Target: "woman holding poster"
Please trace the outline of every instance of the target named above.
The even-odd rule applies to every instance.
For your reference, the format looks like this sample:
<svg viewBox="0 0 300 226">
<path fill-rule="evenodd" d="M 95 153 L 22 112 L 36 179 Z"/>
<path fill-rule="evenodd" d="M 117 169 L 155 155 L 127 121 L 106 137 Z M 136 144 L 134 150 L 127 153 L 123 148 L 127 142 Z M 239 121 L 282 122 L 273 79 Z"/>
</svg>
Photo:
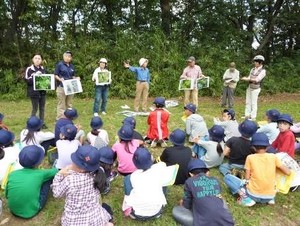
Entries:
<svg viewBox="0 0 300 226">
<path fill-rule="evenodd" d="M 32 107 L 31 116 L 36 116 L 37 111 L 39 110 L 39 118 L 44 122 L 45 104 L 46 98 L 46 91 L 44 90 L 35 90 L 34 85 L 34 76 L 37 74 L 45 74 L 45 70 L 43 66 L 42 67 L 43 58 L 41 54 L 34 54 L 32 58 L 32 65 L 28 67 L 27 68 L 25 74 L 25 80 L 27 84 L 27 96 L 31 98 Z M 42 127 L 44 129 L 48 128 L 47 127 L 44 123 Z"/>
</svg>

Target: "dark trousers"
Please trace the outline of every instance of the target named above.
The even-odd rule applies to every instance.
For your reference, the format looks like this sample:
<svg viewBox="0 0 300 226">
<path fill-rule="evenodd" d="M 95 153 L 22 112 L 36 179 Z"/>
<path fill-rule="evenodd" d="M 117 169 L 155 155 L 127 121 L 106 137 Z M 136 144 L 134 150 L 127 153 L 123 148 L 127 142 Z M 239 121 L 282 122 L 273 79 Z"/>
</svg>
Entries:
<svg viewBox="0 0 300 226">
<path fill-rule="evenodd" d="M 47 154 L 47 150 L 48 150 L 50 146 L 55 147 L 56 145 L 55 138 L 48 140 L 41 143 L 41 146 L 44 148 L 45 152 L 45 156 Z"/>
<path fill-rule="evenodd" d="M 47 201 L 50 189 L 50 185 L 52 184 L 53 179 L 49 180 L 43 183 L 41 187 L 40 194 L 39 202 L 40 204 L 40 210 L 44 207 Z"/>
<path fill-rule="evenodd" d="M 44 121 L 45 105 L 46 99 L 46 95 L 40 95 L 40 97 L 31 97 L 32 109 L 31 116 L 36 116 L 37 111 L 39 110 L 39 118 L 43 121 Z"/>
<path fill-rule="evenodd" d="M 225 107 L 226 107 L 227 103 L 228 100 L 228 106 L 229 108 L 233 108 L 234 102 L 234 89 L 229 87 L 223 87 L 222 103 L 222 106 Z"/>
</svg>

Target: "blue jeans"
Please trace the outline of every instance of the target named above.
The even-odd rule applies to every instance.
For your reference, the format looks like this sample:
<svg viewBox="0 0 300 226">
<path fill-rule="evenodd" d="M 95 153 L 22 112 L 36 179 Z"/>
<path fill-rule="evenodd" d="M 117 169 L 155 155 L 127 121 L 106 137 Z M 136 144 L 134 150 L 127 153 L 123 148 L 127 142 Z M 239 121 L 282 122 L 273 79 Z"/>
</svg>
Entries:
<svg viewBox="0 0 300 226">
<path fill-rule="evenodd" d="M 99 104 L 101 100 L 101 112 L 105 112 L 106 110 L 107 101 L 108 95 L 109 86 L 107 85 L 95 85 L 95 95 L 93 111 L 94 113 L 98 113 L 99 111 Z"/>
<path fill-rule="evenodd" d="M 131 174 L 130 174 L 124 177 L 124 187 L 125 195 L 130 195 L 130 193 L 133 188 L 130 180 Z"/>
<path fill-rule="evenodd" d="M 47 201 L 48 195 L 50 190 L 50 186 L 52 183 L 53 179 L 52 179 L 50 180 L 49 180 L 43 183 L 40 190 L 40 196 L 39 200 L 40 206 L 40 210 L 44 207 Z"/>
<path fill-rule="evenodd" d="M 224 176 L 229 173 L 231 173 L 231 170 L 235 168 L 240 169 L 244 169 L 244 165 L 234 164 L 224 163 L 219 166 L 219 170 L 223 175 Z"/>
<path fill-rule="evenodd" d="M 199 145 L 195 143 L 192 148 L 192 151 L 197 155 L 197 159 L 198 157 L 199 159 L 205 155 L 207 151 L 206 149 L 201 146 L 199 146 Z M 202 137 L 201 140 L 205 141 L 209 141 L 209 136 L 205 135 L 207 136 Z"/>
<path fill-rule="evenodd" d="M 184 208 L 186 207 L 180 206 L 175 206 L 172 211 L 173 219 L 174 217 L 175 221 L 181 225 L 188 226 L 193 226 L 193 214 L 191 210 Z"/>
</svg>

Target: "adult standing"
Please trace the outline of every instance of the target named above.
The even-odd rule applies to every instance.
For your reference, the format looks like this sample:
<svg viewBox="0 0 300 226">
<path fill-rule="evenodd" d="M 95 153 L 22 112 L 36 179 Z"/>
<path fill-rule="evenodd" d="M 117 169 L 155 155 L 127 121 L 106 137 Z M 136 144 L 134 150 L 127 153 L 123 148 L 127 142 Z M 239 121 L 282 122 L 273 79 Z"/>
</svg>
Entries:
<svg viewBox="0 0 300 226">
<path fill-rule="evenodd" d="M 244 77 L 240 80 L 243 80 L 249 82 L 249 85 L 246 91 L 246 101 L 245 114 L 245 118 L 256 121 L 257 111 L 257 102 L 259 94 L 261 90 L 261 85 L 262 81 L 266 75 L 266 71 L 263 66 L 265 59 L 262 55 L 258 55 L 253 58 L 254 63 L 254 68 L 252 68 L 248 77 Z"/>
<path fill-rule="evenodd" d="M 134 67 L 132 66 L 127 62 L 124 63 L 124 67 L 128 69 L 136 74 L 136 94 L 134 102 L 134 111 L 138 112 L 139 110 L 139 106 L 141 98 L 142 98 L 142 109 L 145 113 L 147 110 L 147 102 L 149 90 L 150 78 L 150 72 L 148 68 L 147 67 L 148 63 L 148 59 L 142 57 L 139 61 L 139 67 Z"/>
<path fill-rule="evenodd" d="M 30 97 L 32 106 L 31 116 L 36 116 L 37 111 L 39 110 L 39 118 L 43 121 L 43 125 L 42 128 L 46 130 L 47 127 L 44 122 L 45 111 L 46 91 L 44 90 L 34 90 L 34 86 L 33 77 L 37 74 L 45 74 L 45 70 L 43 66 L 42 67 L 43 58 L 41 54 L 34 54 L 32 58 L 32 65 L 28 67 L 27 68 L 25 74 L 25 80 L 27 84 L 27 96 Z"/>
<path fill-rule="evenodd" d="M 75 72 L 74 65 L 70 62 L 72 62 L 72 52 L 70 51 L 66 51 L 63 55 L 63 60 L 59 62 L 56 66 L 55 71 L 55 77 L 58 82 L 56 91 L 57 95 L 58 102 L 57 105 L 57 120 L 62 117 L 63 117 L 64 113 L 64 111 L 68 108 L 72 108 L 72 100 L 74 96 L 75 95 L 65 95 L 65 94 L 62 81 L 76 78 L 75 76 Z M 80 79 L 79 76 L 78 79 Z"/>
<path fill-rule="evenodd" d="M 229 67 L 225 72 L 223 76 L 223 82 L 224 80 L 223 87 L 222 103 L 221 105 L 222 107 L 226 107 L 228 101 L 228 106 L 229 108 L 233 108 L 234 102 L 234 91 L 239 80 L 239 72 L 236 68 L 236 66 L 235 62 L 231 62 L 229 65 Z"/>
<path fill-rule="evenodd" d="M 189 103 L 193 103 L 197 108 L 198 104 L 198 96 L 197 79 L 199 78 L 203 78 L 204 76 L 202 73 L 202 71 L 199 65 L 196 65 L 196 61 L 195 57 L 192 56 L 187 59 L 188 66 L 184 69 L 182 74 L 180 77 L 180 79 L 193 79 L 194 81 L 194 86 L 192 90 L 185 90 L 184 101 L 184 105 L 186 105 Z"/>
</svg>

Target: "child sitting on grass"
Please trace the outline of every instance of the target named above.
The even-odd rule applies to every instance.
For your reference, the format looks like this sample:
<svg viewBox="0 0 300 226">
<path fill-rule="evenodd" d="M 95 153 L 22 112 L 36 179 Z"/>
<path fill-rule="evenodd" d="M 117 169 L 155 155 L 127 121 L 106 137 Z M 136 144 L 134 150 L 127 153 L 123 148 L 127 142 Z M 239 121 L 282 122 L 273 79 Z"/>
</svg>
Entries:
<svg viewBox="0 0 300 226">
<path fill-rule="evenodd" d="M 228 163 L 224 163 L 220 165 L 219 169 L 221 173 L 225 176 L 226 174 L 231 173 L 233 169 L 243 170 L 246 159 L 247 156 L 251 154 L 250 141 L 250 140 L 252 136 L 257 130 L 257 126 L 255 122 L 246 119 L 246 120 L 242 122 L 239 126 L 239 131 L 242 135 L 239 137 L 233 137 L 228 140 L 224 149 L 224 156 L 228 156 Z"/>
<path fill-rule="evenodd" d="M 198 156 L 198 153 L 195 153 L 198 158 L 202 160 L 206 164 L 207 168 L 211 168 L 217 166 L 218 166 L 223 162 L 224 156 L 223 152 L 224 148 L 224 144 L 223 140 L 225 135 L 224 133 L 224 129 L 219 125 L 214 125 L 213 127 L 208 130 L 209 134 L 209 141 L 202 140 L 198 138 L 194 138 L 194 140 L 195 144 L 200 146 L 206 150 L 206 152 L 204 156 Z"/>
<path fill-rule="evenodd" d="M 273 142 L 277 137 L 279 133 L 278 124 L 277 126 L 277 121 L 280 115 L 280 112 L 275 109 L 271 109 L 266 112 L 267 124 L 262 126 L 259 128 L 258 128 L 257 132 L 261 132 L 266 134 L 269 140 L 270 144 L 274 143 Z"/>
<path fill-rule="evenodd" d="M 104 189 L 106 178 L 104 171 L 100 166 L 100 151 L 96 148 L 90 145 L 83 146 L 80 146 L 76 152 L 72 153 L 71 157 L 72 161 L 72 164 L 62 169 L 54 178 L 52 186 L 53 196 L 56 198 L 66 197 L 63 215 L 61 221 L 61 226 L 82 225 L 96 226 L 101 225 L 105 226 L 114 225 L 110 222 L 112 219 L 112 212 L 110 207 L 104 203 L 101 206 L 100 199 L 100 192 Z"/>
<path fill-rule="evenodd" d="M 216 118 L 214 118 L 214 123 L 215 125 L 219 125 L 223 127 L 225 131 L 225 135 L 224 140 L 225 142 L 231 138 L 232 137 L 239 137 L 240 135 L 239 131 L 238 130 L 238 123 L 235 118 L 235 114 L 234 110 L 230 109 L 224 109 L 222 113 L 222 121 Z"/>
<path fill-rule="evenodd" d="M 140 133 L 136 131 L 136 121 L 134 117 L 127 117 L 123 120 L 122 124 L 123 122 L 123 125 L 128 125 L 132 126 L 134 130 L 133 139 L 139 140 L 144 142 L 144 138 L 143 137 Z"/>
<path fill-rule="evenodd" d="M 57 141 L 56 144 L 58 154 L 58 158 L 55 167 L 59 169 L 61 169 L 71 164 L 72 164 L 71 155 L 73 153 L 77 150 L 79 146 L 81 146 L 80 142 L 77 140 L 75 138 L 77 132 L 77 128 L 72 124 L 67 124 L 61 128 L 60 140 Z"/>
<path fill-rule="evenodd" d="M 176 222 L 182 225 L 187 226 L 214 225 L 231 226 L 235 225 L 233 219 L 226 207 L 225 201 L 223 201 L 221 193 L 221 187 L 219 182 L 216 178 L 209 176 L 209 170 L 203 161 L 199 159 L 191 159 L 188 165 L 188 170 L 191 177 L 186 180 L 184 187 L 184 198 L 180 202 L 180 206 L 173 207 L 173 216 Z"/>
<path fill-rule="evenodd" d="M 276 190 L 275 186 L 276 172 L 276 168 L 280 169 L 284 174 L 288 175 L 291 173 L 289 169 L 283 165 L 276 155 L 270 153 L 266 153 L 266 149 L 269 145 L 269 141 L 267 136 L 263 133 L 257 133 L 252 136 L 251 145 L 255 152 L 255 154 L 249 155 L 246 160 L 245 166 L 246 172 L 244 181 L 234 176 L 229 174 L 225 175 L 224 179 L 226 184 L 230 189 L 233 194 L 238 194 L 239 196 L 238 203 L 245 206 L 253 206 L 257 202 L 262 203 L 275 204 L 275 200 Z"/>
<path fill-rule="evenodd" d="M 180 166 L 179 167 L 174 185 L 175 184 L 184 184 L 184 183 L 188 177 L 188 172 L 187 167 L 188 163 L 192 157 L 192 152 L 190 148 L 185 146 L 184 147 L 185 139 L 186 135 L 184 131 L 179 129 L 175 129 L 170 135 L 170 141 L 172 142 L 173 146 L 174 147 L 167 147 L 162 153 L 160 157 L 160 161 L 165 162 L 167 166 L 178 164 Z"/>
<path fill-rule="evenodd" d="M 0 130 L 3 129 L 4 130 L 8 130 L 8 127 L 3 123 L 4 115 L 5 114 L 0 113 Z"/>
<path fill-rule="evenodd" d="M 156 147 L 158 143 L 162 146 L 160 147 L 165 147 L 167 146 L 166 142 L 168 139 L 169 134 L 168 127 L 168 122 L 170 113 L 168 111 L 164 110 L 165 104 L 165 98 L 161 97 L 156 97 L 153 103 L 155 106 L 155 110 L 151 112 L 149 114 L 147 122 L 149 127 L 147 133 L 145 140 L 151 143 L 151 147 Z"/>
<path fill-rule="evenodd" d="M 103 124 L 103 123 L 102 119 L 98 116 L 94 116 L 91 120 L 90 125 L 92 129 L 92 131 L 87 134 L 87 139 L 88 143 L 95 147 L 99 149 L 108 145 L 109 144 L 109 140 L 107 131 L 103 129 L 102 130 Z"/>
<path fill-rule="evenodd" d="M 293 124 L 293 120 L 290 115 L 286 114 L 281 114 L 283 115 L 280 115 L 277 121 L 278 126 L 280 133 L 272 144 L 272 148 L 276 150 L 276 152 L 285 152 L 294 159 L 295 147 L 295 138 L 294 134 L 290 129 L 290 128 Z"/>
<path fill-rule="evenodd" d="M 56 168 L 48 169 L 37 169 L 43 160 L 44 156 L 44 152 L 42 148 L 38 146 L 34 145 L 29 145 L 22 149 L 19 155 L 19 162 L 25 168 L 11 172 L 8 178 L 5 194 L 8 201 L 8 206 L 11 212 L 15 215 L 22 218 L 31 218 L 38 214 L 42 209 L 45 206 L 52 181 L 53 177 L 54 177 L 58 170 Z"/>
</svg>

